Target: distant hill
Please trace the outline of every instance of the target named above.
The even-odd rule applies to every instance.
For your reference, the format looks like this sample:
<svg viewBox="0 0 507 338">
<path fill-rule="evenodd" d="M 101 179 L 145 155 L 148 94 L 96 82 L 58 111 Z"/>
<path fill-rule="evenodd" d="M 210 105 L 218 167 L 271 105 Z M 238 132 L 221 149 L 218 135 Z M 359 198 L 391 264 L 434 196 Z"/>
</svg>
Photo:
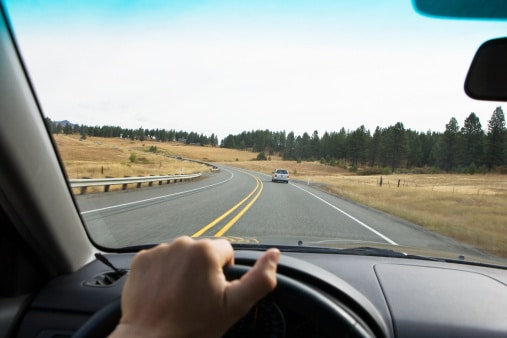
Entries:
<svg viewBox="0 0 507 338">
<path fill-rule="evenodd" d="M 68 124 L 72 127 L 74 127 L 76 124 L 69 122 L 71 121 L 65 120 L 61 120 L 63 121 L 53 121 L 53 123 L 57 125 L 62 125 L 60 126 L 64 127 Z"/>
</svg>

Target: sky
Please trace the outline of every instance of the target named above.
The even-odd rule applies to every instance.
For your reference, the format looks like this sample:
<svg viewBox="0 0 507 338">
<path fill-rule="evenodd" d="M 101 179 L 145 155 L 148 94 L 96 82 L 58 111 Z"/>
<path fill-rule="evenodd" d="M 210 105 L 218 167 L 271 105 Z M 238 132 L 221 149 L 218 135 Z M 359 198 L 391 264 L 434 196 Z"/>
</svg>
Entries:
<svg viewBox="0 0 507 338">
<path fill-rule="evenodd" d="M 53 120 L 64 120 L 87 125 L 118 125 L 126 128 L 171 129 L 218 135 L 219 139 L 250 130 L 292 131 L 297 135 L 338 131 L 342 128 L 353 130 L 363 125 L 373 133 L 376 127 L 387 127 L 401 121 L 405 128 L 420 131 L 442 131 L 453 116 L 461 126 L 472 111 L 478 116 L 484 129 L 493 112 L 500 102 L 482 102 L 469 99 L 463 91 L 464 79 L 476 49 L 486 40 L 504 35 L 507 31 L 507 22 L 446 20 L 424 17 L 413 11 L 411 0 L 359 1 L 316 1 L 296 0 L 220 1 L 190 0 L 181 2 L 156 0 L 140 1 L 48 1 L 6 0 L 7 5 L 22 54 L 44 112 Z"/>
</svg>

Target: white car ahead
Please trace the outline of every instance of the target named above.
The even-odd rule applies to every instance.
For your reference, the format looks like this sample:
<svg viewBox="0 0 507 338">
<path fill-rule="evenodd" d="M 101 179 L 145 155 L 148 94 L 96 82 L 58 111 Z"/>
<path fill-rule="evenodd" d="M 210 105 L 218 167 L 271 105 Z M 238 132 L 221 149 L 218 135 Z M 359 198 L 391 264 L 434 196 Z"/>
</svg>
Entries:
<svg viewBox="0 0 507 338">
<path fill-rule="evenodd" d="M 281 182 L 288 183 L 289 181 L 289 174 L 288 170 L 284 169 L 277 169 L 272 172 L 272 182 Z"/>
</svg>

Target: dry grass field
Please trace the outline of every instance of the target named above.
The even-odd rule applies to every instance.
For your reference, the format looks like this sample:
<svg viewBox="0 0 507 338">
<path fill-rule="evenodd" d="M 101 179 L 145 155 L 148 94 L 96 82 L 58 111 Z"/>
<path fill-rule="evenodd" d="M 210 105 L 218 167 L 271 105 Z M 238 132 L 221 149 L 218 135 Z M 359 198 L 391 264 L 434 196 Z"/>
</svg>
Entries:
<svg viewBox="0 0 507 338">
<path fill-rule="evenodd" d="M 54 139 L 65 167 L 68 178 L 98 178 L 115 177 L 184 174 L 189 174 L 203 172 L 210 170 L 209 166 L 188 161 L 183 161 L 170 156 L 180 156 L 177 151 L 179 147 L 175 146 L 174 153 L 169 150 L 160 149 L 156 154 L 148 151 L 151 146 L 157 146 L 157 151 L 159 144 L 154 142 L 133 142 L 126 140 L 107 138 L 88 138 L 84 140 L 80 140 L 78 135 L 56 135 Z M 86 192 L 102 191 L 104 188 L 94 187 L 89 187 Z M 111 190 L 121 189 L 121 186 L 111 186 Z M 79 193 L 80 189 L 75 189 L 74 193 Z M 131 156 L 135 156 L 135 160 L 131 161 Z"/>
<path fill-rule="evenodd" d="M 140 176 L 165 174 L 202 172 L 210 168 L 195 163 L 162 156 L 163 155 L 175 156 L 225 164 L 269 174 L 276 168 L 287 168 L 290 172 L 292 178 L 319 185 L 330 192 L 381 210 L 420 225 L 428 229 L 451 237 L 496 255 L 507 258 L 507 175 L 450 175 L 446 174 L 430 175 L 391 175 L 382 177 L 382 187 L 379 186 L 380 176 L 356 176 L 341 168 L 326 166 L 316 162 L 306 162 L 284 161 L 273 155 L 270 161 L 255 161 L 256 154 L 252 152 L 208 147 L 188 146 L 177 143 L 133 142 L 127 140 L 90 138 L 82 141 L 76 136 L 57 135 L 55 139 L 70 178 Z M 152 145 L 157 147 L 158 154 L 146 152 Z M 135 163 L 129 161 L 130 155 L 134 152 L 138 155 Z"/>
<path fill-rule="evenodd" d="M 393 175 L 383 178 L 383 184 L 381 188 L 378 184 L 379 178 L 354 176 L 314 177 L 314 181 L 325 183 L 326 189 L 336 194 L 359 202 L 415 223 L 428 229 L 448 236 L 503 257 L 507 257 L 507 177 L 496 175 Z"/>
</svg>

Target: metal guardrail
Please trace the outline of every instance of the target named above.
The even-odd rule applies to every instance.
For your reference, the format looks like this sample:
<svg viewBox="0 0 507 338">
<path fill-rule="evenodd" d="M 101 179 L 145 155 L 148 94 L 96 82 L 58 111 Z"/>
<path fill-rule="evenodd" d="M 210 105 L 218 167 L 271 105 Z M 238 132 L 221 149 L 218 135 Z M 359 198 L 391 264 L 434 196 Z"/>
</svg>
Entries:
<svg viewBox="0 0 507 338">
<path fill-rule="evenodd" d="M 200 177 L 203 173 L 196 173 L 198 174 L 176 175 L 154 176 L 133 177 L 113 178 L 99 178 L 95 179 L 91 178 L 75 179 L 70 179 L 69 182 L 71 188 L 81 188 L 81 194 L 86 194 L 86 188 L 90 186 L 104 186 L 104 191 L 108 193 L 110 185 L 122 185 L 122 190 L 127 189 L 128 184 L 137 184 L 137 188 L 141 187 L 142 183 L 148 183 L 150 187 L 155 182 L 159 182 L 160 186 L 165 180 L 169 185 L 172 180 L 174 183 L 194 179 Z"/>
</svg>

